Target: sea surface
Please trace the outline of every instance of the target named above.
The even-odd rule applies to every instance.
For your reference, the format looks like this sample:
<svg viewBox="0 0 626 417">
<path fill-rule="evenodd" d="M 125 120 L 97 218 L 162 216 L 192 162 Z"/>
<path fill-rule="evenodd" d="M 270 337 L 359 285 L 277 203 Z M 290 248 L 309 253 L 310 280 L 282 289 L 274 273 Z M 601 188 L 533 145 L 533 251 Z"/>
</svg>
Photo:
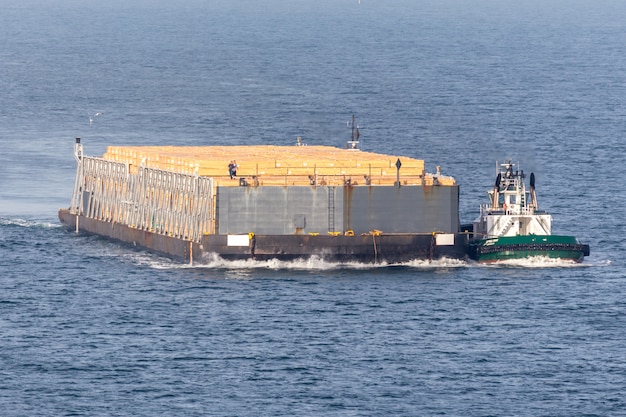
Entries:
<svg viewBox="0 0 626 417">
<path fill-rule="evenodd" d="M 3 0 L 0 12 L 0 408 L 2 416 L 626 416 L 626 192 L 626 2 L 614 0 L 474 0 L 316 0 L 106 1 L 84 0 Z M 574 235 L 591 246 L 591 254 L 581 265 L 543 259 L 485 266 L 463 261 L 411 262 L 401 265 L 332 264 L 321 262 L 225 262 L 218 259 L 191 266 L 95 237 L 74 234 L 60 227 L 56 210 L 69 206 L 75 169 L 73 138 L 81 136 L 87 155 L 102 155 L 107 145 L 157 145 L 294 144 L 298 135 L 308 144 L 343 146 L 351 134 L 345 123 L 355 114 L 365 150 L 423 158 L 430 173 L 438 167 L 461 184 L 461 221 L 473 221 L 495 179 L 495 162 L 510 159 L 536 175 L 539 204 L 554 216 L 553 232 Z"/>
</svg>

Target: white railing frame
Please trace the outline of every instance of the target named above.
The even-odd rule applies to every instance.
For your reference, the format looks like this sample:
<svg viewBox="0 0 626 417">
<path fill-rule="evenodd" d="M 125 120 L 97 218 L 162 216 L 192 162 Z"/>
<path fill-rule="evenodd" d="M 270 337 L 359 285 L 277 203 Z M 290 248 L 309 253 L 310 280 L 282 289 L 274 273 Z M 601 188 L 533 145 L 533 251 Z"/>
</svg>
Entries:
<svg viewBox="0 0 626 417">
<path fill-rule="evenodd" d="M 130 165 L 95 157 L 86 157 L 79 155 L 75 182 L 70 211 L 75 214 L 81 214 L 86 217 L 108 222 L 123 224 L 127 226 L 200 243 L 203 235 L 215 233 L 214 196 L 213 179 L 195 174 L 186 174 L 140 166 L 135 173 L 130 173 Z"/>
</svg>

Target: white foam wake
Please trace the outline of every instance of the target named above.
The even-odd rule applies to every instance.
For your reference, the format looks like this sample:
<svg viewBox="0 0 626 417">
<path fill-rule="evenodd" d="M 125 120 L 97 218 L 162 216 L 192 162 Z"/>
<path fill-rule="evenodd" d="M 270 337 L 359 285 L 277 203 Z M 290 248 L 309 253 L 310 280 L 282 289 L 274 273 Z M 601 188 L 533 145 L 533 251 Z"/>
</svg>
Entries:
<svg viewBox="0 0 626 417">
<path fill-rule="evenodd" d="M 291 270 L 314 271 L 343 270 L 364 270 L 381 269 L 397 267 L 403 267 L 425 269 L 461 268 L 470 265 L 466 261 L 455 259 L 442 259 L 430 261 L 426 260 L 416 260 L 395 264 L 386 263 L 336 262 L 326 261 L 318 257 L 285 261 L 275 259 L 267 260 L 256 260 L 252 259 L 240 260 L 226 260 L 215 254 L 208 255 L 203 259 L 190 264 L 173 261 L 163 258 L 152 257 L 145 253 L 137 256 L 135 261 L 140 264 L 147 265 L 156 269 L 218 269 L 241 270 Z"/>
<path fill-rule="evenodd" d="M 544 257 L 546 256 L 536 256 L 527 258 L 519 259 L 504 260 L 486 264 L 475 264 L 481 267 L 492 267 L 527 268 L 562 268 L 583 267 L 594 266 L 589 263 L 579 263 L 572 260 Z"/>
<path fill-rule="evenodd" d="M 240 260 L 226 260 L 215 254 L 208 254 L 201 260 L 197 260 L 192 264 L 179 261 L 142 251 L 129 253 L 130 262 L 156 269 L 199 269 L 244 270 L 270 270 L 319 271 L 344 270 L 378 270 L 398 267 L 431 270 L 436 270 L 470 268 L 572 268 L 602 266 L 607 266 L 611 264 L 611 260 L 578 263 L 568 260 L 540 257 L 502 261 L 486 264 L 458 259 L 446 258 L 434 260 L 414 260 L 402 263 L 392 264 L 386 263 L 334 262 L 326 261 L 318 257 L 285 261 L 274 259 L 261 261 L 252 259 Z"/>
<path fill-rule="evenodd" d="M 0 226 L 16 226 L 29 228 L 33 227 L 38 228 L 56 228 L 61 227 L 61 223 L 52 222 L 44 220 L 34 219 L 12 218 L 6 218 L 0 217 Z"/>
</svg>

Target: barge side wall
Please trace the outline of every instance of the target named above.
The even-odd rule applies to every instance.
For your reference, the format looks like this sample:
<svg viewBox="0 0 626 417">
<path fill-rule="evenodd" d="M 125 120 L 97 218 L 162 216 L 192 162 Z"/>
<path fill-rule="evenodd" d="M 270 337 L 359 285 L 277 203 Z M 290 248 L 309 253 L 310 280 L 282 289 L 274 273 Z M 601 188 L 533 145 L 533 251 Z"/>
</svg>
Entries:
<svg viewBox="0 0 626 417">
<path fill-rule="evenodd" d="M 342 215 L 343 211 L 343 192 L 341 187 L 287 186 L 265 186 L 261 187 L 218 187 L 216 195 L 217 234 L 245 234 L 251 232 L 258 234 L 277 235 L 286 235 L 316 233 L 325 234 L 330 231 L 343 231 Z"/>
<path fill-rule="evenodd" d="M 433 232 L 454 233 L 459 232 L 459 185 L 451 186 L 421 186 L 319 187 L 295 186 L 273 187 L 218 187 L 216 207 L 219 234 L 245 234 L 251 232 L 270 235 L 285 235 L 352 231 L 356 234 L 368 233 L 373 230 L 379 230 L 385 233 L 429 233 Z"/>
<path fill-rule="evenodd" d="M 399 187 L 344 187 L 345 208 L 344 215 L 345 230 L 352 230 L 356 233 L 366 233 L 372 230 L 380 230 L 386 233 L 428 233 L 432 232 L 455 233 L 459 232 L 459 186 L 403 186 Z"/>
<path fill-rule="evenodd" d="M 113 239 L 136 248 L 142 248 L 165 255 L 172 258 L 191 262 L 196 260 L 201 262 L 210 261 L 217 255 L 224 259 L 237 260 L 254 258 L 259 260 L 278 259 L 284 260 L 305 259 L 313 256 L 329 261 L 349 262 L 404 262 L 416 259 L 435 259 L 441 257 L 461 259 L 467 255 L 467 235 L 456 234 L 453 245 L 437 246 L 435 237 L 427 234 L 409 234 L 334 236 L 324 235 L 314 236 L 306 235 L 272 236 L 256 235 L 248 245 L 236 246 L 229 245 L 227 235 L 204 235 L 201 244 L 130 227 L 122 224 L 78 216 L 67 209 L 59 209 L 59 220 L 69 229 L 75 230 L 77 222 L 81 233 L 93 234 Z"/>
</svg>

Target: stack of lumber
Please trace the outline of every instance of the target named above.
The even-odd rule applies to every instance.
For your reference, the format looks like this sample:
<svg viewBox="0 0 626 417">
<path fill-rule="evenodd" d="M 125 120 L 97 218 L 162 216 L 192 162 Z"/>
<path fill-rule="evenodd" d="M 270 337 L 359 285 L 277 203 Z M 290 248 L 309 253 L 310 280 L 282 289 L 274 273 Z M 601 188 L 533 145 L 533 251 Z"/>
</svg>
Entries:
<svg viewBox="0 0 626 417">
<path fill-rule="evenodd" d="M 232 161 L 237 161 L 237 178 L 244 178 L 251 185 L 342 185 L 349 180 L 352 185 L 393 185 L 397 179 L 396 161 L 401 160 L 400 183 L 408 185 L 431 185 L 434 181 L 433 176 L 424 172 L 424 161 L 403 156 L 396 156 L 324 146 L 292 146 L 250 145 L 248 146 L 192 146 L 188 147 L 172 146 L 109 146 L 103 157 L 108 160 L 123 162 L 130 165 L 131 172 L 136 172 L 140 166 L 211 177 L 220 185 L 239 185 L 239 181 L 229 179 L 228 164 Z M 437 180 L 440 185 L 453 185 L 455 180 L 450 177 L 439 177 Z"/>
</svg>

